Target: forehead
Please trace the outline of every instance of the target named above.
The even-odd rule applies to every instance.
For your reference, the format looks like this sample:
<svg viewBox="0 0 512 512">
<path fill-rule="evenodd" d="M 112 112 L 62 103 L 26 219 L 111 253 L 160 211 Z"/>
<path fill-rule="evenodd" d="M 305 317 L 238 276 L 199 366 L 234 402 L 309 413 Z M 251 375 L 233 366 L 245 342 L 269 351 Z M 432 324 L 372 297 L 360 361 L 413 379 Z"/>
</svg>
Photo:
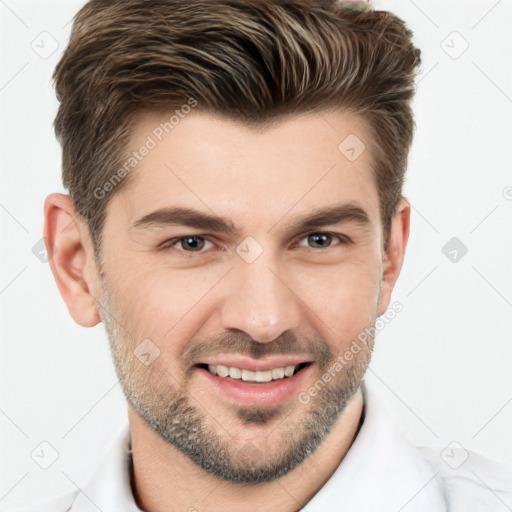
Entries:
<svg viewBox="0 0 512 512">
<path fill-rule="evenodd" d="M 263 129 L 256 129 L 224 117 L 198 111 L 180 117 L 159 113 L 145 113 L 138 116 L 134 125 L 128 149 L 138 160 L 122 193 L 114 196 L 112 201 L 132 220 L 162 208 L 178 206 L 213 212 L 228 217 L 244 218 L 244 223 L 275 224 L 276 220 L 328 205 L 342 202 L 357 204 L 366 210 L 371 217 L 379 216 L 378 195 L 372 172 L 371 142 L 365 121 L 359 116 L 341 111 L 317 111 L 306 114 L 291 116 Z"/>
</svg>

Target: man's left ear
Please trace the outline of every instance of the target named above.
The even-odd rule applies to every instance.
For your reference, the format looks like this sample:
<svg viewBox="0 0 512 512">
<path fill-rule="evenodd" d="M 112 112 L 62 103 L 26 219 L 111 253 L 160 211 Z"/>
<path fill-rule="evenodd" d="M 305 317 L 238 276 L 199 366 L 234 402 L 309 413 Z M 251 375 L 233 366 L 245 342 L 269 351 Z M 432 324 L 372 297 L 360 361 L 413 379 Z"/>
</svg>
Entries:
<svg viewBox="0 0 512 512">
<path fill-rule="evenodd" d="M 411 207 L 408 201 L 403 197 L 400 202 L 397 211 L 392 220 L 389 243 L 387 249 L 384 254 L 382 264 L 381 289 L 378 310 L 378 316 L 382 315 L 386 310 L 390 304 L 392 292 L 401 270 L 403 263 L 407 244 L 409 236 Z"/>
</svg>

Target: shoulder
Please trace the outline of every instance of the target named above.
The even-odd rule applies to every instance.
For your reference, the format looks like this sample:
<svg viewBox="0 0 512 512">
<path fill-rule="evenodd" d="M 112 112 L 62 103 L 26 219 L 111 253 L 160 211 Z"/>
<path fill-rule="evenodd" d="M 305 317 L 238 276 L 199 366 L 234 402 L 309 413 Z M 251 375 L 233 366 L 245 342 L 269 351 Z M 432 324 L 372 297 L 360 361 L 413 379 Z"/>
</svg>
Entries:
<svg viewBox="0 0 512 512">
<path fill-rule="evenodd" d="M 72 506 L 79 492 L 79 490 L 55 497 L 47 501 L 35 503 L 27 505 L 22 508 L 9 509 L 8 512 L 67 512 L 72 510 Z"/>
<path fill-rule="evenodd" d="M 467 450 L 457 442 L 453 442 L 444 448 L 420 447 L 419 451 L 435 471 L 445 493 L 445 498 L 452 512 L 467 510 L 488 512 L 502 510 L 512 507 L 512 463 L 500 461 L 485 457 L 473 451 Z"/>
</svg>

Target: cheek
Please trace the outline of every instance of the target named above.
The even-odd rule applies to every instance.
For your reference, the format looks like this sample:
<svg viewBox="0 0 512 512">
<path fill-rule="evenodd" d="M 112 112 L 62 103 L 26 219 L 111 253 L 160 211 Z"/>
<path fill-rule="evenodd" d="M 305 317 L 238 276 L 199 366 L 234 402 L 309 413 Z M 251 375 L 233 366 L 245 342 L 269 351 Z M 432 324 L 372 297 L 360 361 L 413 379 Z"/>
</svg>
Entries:
<svg viewBox="0 0 512 512">
<path fill-rule="evenodd" d="M 352 340 L 356 339 L 358 335 L 374 322 L 377 314 L 379 290 L 379 267 L 377 259 L 372 265 L 367 263 L 363 265 L 342 265 L 330 268 L 324 272 L 317 272 L 303 273 L 301 279 L 301 288 L 304 292 L 305 302 L 321 321 L 316 322 L 318 327 L 324 335 L 326 340 L 332 340 L 336 350 L 344 350 L 348 348 Z"/>
<path fill-rule="evenodd" d="M 202 320 L 197 314 L 203 312 L 210 292 L 230 268 L 221 266 L 212 266 L 190 270 L 176 270 L 167 266 L 126 261 L 122 267 L 111 268 L 109 282 L 115 296 L 118 312 L 122 319 L 123 324 L 130 333 L 136 344 L 145 339 L 149 338 L 161 348 L 165 346 L 165 352 L 180 352 L 201 324 Z"/>
</svg>

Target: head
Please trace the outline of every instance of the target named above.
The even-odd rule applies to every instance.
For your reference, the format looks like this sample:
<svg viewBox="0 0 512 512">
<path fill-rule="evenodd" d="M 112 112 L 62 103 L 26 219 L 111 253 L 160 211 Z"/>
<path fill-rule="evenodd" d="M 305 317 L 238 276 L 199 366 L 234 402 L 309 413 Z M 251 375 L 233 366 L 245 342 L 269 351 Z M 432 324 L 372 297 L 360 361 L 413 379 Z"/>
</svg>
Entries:
<svg viewBox="0 0 512 512">
<path fill-rule="evenodd" d="M 410 208 L 401 193 L 414 124 L 410 105 L 419 55 L 403 22 L 390 13 L 374 11 L 358 14 L 343 9 L 335 2 L 316 0 L 165 0 L 90 1 L 76 16 L 71 38 L 54 76 L 60 106 L 54 125 L 63 150 L 63 180 L 70 196 L 52 195 L 47 199 L 45 234 L 57 250 L 49 247 L 52 269 L 72 317 L 82 326 L 105 323 L 117 373 L 130 406 L 156 433 L 207 471 L 227 480 L 250 483 L 273 480 L 294 468 L 317 448 L 343 414 L 346 405 L 360 385 L 370 359 L 374 336 L 369 336 L 349 360 L 342 358 L 386 310 L 402 264 L 408 233 Z M 318 390 L 306 402 L 297 397 L 313 386 Z M 294 376 L 281 376 L 283 366 L 294 366 Z M 271 383 L 246 383 L 268 378 L 275 369 Z M 237 377 L 237 368 L 256 372 Z"/>
</svg>

